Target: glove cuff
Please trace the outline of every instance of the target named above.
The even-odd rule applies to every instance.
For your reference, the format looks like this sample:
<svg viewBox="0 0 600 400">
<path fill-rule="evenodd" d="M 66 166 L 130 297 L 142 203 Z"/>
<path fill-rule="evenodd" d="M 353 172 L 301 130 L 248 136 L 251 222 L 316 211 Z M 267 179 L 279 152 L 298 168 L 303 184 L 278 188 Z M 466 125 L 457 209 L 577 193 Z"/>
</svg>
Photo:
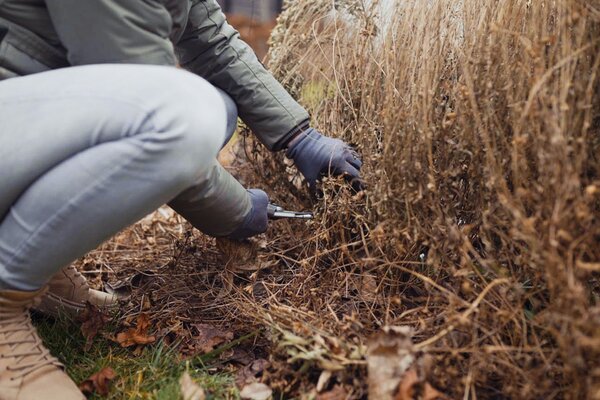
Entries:
<svg viewBox="0 0 600 400">
<path fill-rule="evenodd" d="M 240 241 L 266 232 L 268 225 L 268 208 L 269 200 L 268 196 L 264 191 L 256 189 L 249 189 L 248 192 L 251 200 L 252 208 L 246 216 L 243 222 L 234 232 L 229 235 L 230 240 L 231 239 Z"/>
<path fill-rule="evenodd" d="M 322 136 L 318 131 L 313 128 L 309 128 L 304 131 L 300 133 L 295 137 L 288 143 L 288 148 L 285 154 L 287 158 L 292 159 L 299 153 L 304 146 L 303 144 L 307 138 L 310 140 L 319 140 Z"/>
</svg>

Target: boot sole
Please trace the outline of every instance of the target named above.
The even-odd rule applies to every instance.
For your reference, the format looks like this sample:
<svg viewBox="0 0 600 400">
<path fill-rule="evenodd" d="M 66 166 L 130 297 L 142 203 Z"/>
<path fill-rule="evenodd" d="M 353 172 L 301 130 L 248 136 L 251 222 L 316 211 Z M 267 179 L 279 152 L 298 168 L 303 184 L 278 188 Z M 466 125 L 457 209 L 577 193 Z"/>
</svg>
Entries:
<svg viewBox="0 0 600 400">
<path fill-rule="evenodd" d="M 74 302 L 53 294 L 48 292 L 42 299 L 41 304 L 33 309 L 48 316 L 57 317 L 62 314 L 65 314 L 71 317 L 77 317 L 86 307 L 86 305 L 78 302 Z M 113 303 L 115 304 L 101 306 L 97 306 L 100 310 L 109 311 L 116 309 L 118 307 L 118 303 Z"/>
<path fill-rule="evenodd" d="M 53 293 L 47 293 L 42 299 L 41 303 L 33 309 L 39 312 L 53 317 L 57 317 L 62 314 L 68 315 L 75 318 L 81 312 L 85 309 L 85 304 L 71 301 L 52 294 Z"/>
</svg>

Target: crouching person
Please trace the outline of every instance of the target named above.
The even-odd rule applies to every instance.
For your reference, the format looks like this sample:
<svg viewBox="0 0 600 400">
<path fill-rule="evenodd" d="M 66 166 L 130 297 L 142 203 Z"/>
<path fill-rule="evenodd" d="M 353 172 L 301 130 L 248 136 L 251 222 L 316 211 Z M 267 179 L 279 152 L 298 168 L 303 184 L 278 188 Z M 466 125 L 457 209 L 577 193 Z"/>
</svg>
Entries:
<svg viewBox="0 0 600 400">
<path fill-rule="evenodd" d="M 41 0 L 37 3 L 7 0 L 0 4 L 0 400 L 59 399 L 80 399 L 84 397 L 65 373 L 59 361 L 45 348 L 31 323 L 29 311 L 32 307 L 51 315 L 61 308 L 76 315 L 89 302 L 100 307 L 114 307 L 117 301 L 109 294 L 90 289 L 84 277 L 69 264 L 118 232 L 166 202 L 204 234 L 241 240 L 267 231 L 268 196 L 263 190 L 246 189 L 217 162 L 217 153 L 232 135 L 239 114 L 271 151 L 285 150 L 312 186 L 323 175 L 330 172 L 358 179 L 361 163 L 356 153 L 342 141 L 331 139 L 310 128 L 307 112 L 276 82 L 227 22 L 215 0 L 146 1 L 142 0 Z"/>
</svg>

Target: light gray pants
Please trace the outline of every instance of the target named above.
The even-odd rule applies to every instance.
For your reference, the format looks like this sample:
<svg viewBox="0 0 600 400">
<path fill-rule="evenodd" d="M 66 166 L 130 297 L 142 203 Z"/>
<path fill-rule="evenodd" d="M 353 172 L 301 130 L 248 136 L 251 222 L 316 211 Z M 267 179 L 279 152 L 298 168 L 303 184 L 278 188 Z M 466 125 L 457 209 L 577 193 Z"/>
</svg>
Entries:
<svg viewBox="0 0 600 400">
<path fill-rule="evenodd" d="M 216 155 L 236 127 L 237 117 L 235 103 L 204 80 L 187 72 L 167 67 L 123 65 L 103 65 L 63 69 L 0 82 L 0 289 L 36 290 L 45 284 L 58 270 L 97 246 L 105 240 L 163 204 L 172 201 L 173 207 L 198 227 L 212 234 L 224 234 L 233 231 L 251 207 L 244 189 L 217 164 Z M 222 219 L 222 230 L 203 225 L 205 219 Z"/>
</svg>

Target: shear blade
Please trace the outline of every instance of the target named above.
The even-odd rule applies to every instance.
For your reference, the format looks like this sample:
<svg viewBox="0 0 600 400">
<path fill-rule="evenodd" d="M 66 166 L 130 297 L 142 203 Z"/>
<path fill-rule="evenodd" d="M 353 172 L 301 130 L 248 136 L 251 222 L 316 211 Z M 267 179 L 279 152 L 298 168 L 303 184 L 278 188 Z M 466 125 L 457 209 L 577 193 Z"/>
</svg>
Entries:
<svg viewBox="0 0 600 400">
<path fill-rule="evenodd" d="M 278 211 L 274 213 L 273 217 L 276 218 L 282 218 L 301 219 L 312 219 L 313 217 L 312 213 L 301 212 L 297 212 L 282 210 L 284 211 Z"/>
</svg>

